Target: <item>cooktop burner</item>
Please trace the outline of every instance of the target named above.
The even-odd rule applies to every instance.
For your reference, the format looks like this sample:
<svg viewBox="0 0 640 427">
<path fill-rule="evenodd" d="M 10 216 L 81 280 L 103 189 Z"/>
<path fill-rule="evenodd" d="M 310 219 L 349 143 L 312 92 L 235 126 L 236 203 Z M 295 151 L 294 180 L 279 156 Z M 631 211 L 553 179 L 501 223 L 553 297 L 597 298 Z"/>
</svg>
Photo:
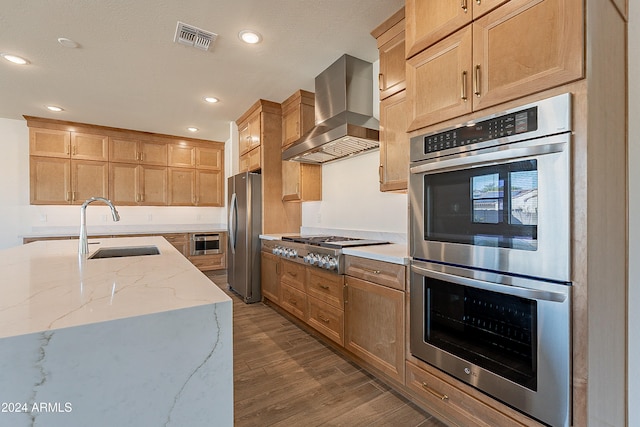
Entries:
<svg viewBox="0 0 640 427">
<path fill-rule="evenodd" d="M 283 236 L 282 241 L 290 241 L 316 246 L 335 248 L 340 248 L 373 245 L 386 244 L 389 242 L 383 241 L 373 240 L 339 236 L 302 236 Z"/>
</svg>

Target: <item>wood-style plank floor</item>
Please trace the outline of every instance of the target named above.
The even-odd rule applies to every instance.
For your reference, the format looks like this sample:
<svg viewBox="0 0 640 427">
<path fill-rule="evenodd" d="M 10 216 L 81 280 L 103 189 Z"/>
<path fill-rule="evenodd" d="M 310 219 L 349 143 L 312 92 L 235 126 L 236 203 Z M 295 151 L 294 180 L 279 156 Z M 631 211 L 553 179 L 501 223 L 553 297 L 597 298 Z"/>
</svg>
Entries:
<svg viewBox="0 0 640 427">
<path fill-rule="evenodd" d="M 378 380 L 322 343 L 268 306 L 261 303 L 244 304 L 239 297 L 228 290 L 225 274 L 208 274 L 214 283 L 233 298 L 234 344 L 234 410 L 236 427 L 255 426 L 399 426 L 444 427 L 445 425 L 413 404 Z"/>
</svg>

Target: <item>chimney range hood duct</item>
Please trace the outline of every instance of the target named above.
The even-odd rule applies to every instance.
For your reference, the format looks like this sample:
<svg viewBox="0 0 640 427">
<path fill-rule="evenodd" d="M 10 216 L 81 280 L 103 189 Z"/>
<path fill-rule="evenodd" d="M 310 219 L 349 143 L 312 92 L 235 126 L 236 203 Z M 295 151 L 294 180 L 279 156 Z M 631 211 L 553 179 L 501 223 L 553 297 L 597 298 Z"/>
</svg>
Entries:
<svg viewBox="0 0 640 427">
<path fill-rule="evenodd" d="M 379 147 L 379 121 L 373 117 L 373 67 L 370 63 L 348 55 L 344 55 L 315 78 L 315 127 L 282 153 L 282 160 L 292 160 L 307 163 L 320 164 L 364 152 Z"/>
</svg>

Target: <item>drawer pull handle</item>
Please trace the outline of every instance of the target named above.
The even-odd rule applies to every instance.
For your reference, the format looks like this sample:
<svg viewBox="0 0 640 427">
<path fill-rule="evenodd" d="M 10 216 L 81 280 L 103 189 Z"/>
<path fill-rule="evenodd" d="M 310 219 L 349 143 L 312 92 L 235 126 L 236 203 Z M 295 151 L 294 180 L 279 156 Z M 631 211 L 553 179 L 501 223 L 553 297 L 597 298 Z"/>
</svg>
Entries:
<svg viewBox="0 0 640 427">
<path fill-rule="evenodd" d="M 424 389 L 435 397 L 443 401 L 445 401 L 449 399 L 448 395 L 444 394 L 441 394 L 434 390 L 429 387 L 427 383 L 423 382 L 422 381 L 422 385 L 423 389 Z"/>
<path fill-rule="evenodd" d="M 295 272 L 288 272 L 289 275 L 293 277 L 296 277 L 297 275 L 297 273 Z"/>
<path fill-rule="evenodd" d="M 362 269 L 365 270 L 367 272 L 374 274 L 379 274 L 382 272 L 379 270 L 377 270 L 364 268 Z"/>
<path fill-rule="evenodd" d="M 294 305 L 297 305 L 297 301 L 294 299 L 290 299 L 289 302 Z"/>
<path fill-rule="evenodd" d="M 468 9 L 467 4 L 467 0 L 461 0 L 461 7 L 466 14 Z"/>
<path fill-rule="evenodd" d="M 478 97 L 482 96 L 481 95 L 480 83 L 481 77 L 480 73 L 481 71 L 480 65 L 476 65 L 475 69 L 474 82 L 474 94 Z"/>
<path fill-rule="evenodd" d="M 461 82 L 462 80 L 461 89 L 461 98 L 463 101 L 467 101 L 467 73 L 468 72 L 464 71 L 462 73 L 462 77 Z"/>
<path fill-rule="evenodd" d="M 320 284 L 319 287 L 325 290 L 329 290 L 329 286 Z"/>
<path fill-rule="evenodd" d="M 329 323 L 330 321 L 330 320 L 326 318 L 321 315 L 318 315 L 318 318 L 322 321 L 326 323 Z"/>
</svg>

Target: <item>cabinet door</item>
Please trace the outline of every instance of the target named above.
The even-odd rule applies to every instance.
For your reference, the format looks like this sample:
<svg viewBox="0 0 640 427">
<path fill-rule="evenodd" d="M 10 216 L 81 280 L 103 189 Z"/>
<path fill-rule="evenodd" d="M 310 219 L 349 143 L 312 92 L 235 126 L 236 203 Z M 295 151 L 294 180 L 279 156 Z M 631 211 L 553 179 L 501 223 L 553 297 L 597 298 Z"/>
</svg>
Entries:
<svg viewBox="0 0 640 427">
<path fill-rule="evenodd" d="M 309 295 L 307 297 L 307 323 L 320 332 L 340 345 L 344 345 L 344 311 Z"/>
<path fill-rule="evenodd" d="M 106 136 L 74 132 L 71 132 L 71 159 L 85 160 L 108 161 L 109 157 L 109 138 Z"/>
<path fill-rule="evenodd" d="M 345 347 L 350 351 L 397 381 L 404 383 L 405 318 L 405 309 L 404 292 L 348 276 L 345 276 L 345 282 L 347 293 L 345 304 Z"/>
<path fill-rule="evenodd" d="M 380 68 L 379 81 L 380 99 L 382 100 L 393 94 L 405 89 L 406 84 L 405 71 L 405 40 L 404 21 L 401 21 L 380 37 L 379 42 L 385 42 L 379 46 L 379 64 Z"/>
<path fill-rule="evenodd" d="M 109 199 L 117 205 L 136 205 L 139 199 L 139 175 L 138 173 L 139 165 L 130 163 L 110 163 L 109 182 Z"/>
<path fill-rule="evenodd" d="M 196 168 L 202 169 L 221 170 L 223 166 L 223 153 L 221 149 L 216 147 L 207 148 L 205 147 L 196 147 Z"/>
<path fill-rule="evenodd" d="M 135 140 L 130 140 L 119 138 L 110 138 L 109 144 L 110 156 L 110 162 L 127 163 L 138 163 L 139 159 L 139 155 L 138 142 Z"/>
<path fill-rule="evenodd" d="M 168 144 L 168 166 L 187 167 L 195 167 L 195 147 L 190 146 L 186 146 L 178 144 Z"/>
<path fill-rule="evenodd" d="M 73 204 L 81 204 L 88 199 L 92 197 L 108 197 L 108 192 L 109 170 L 107 162 L 102 162 L 78 160 L 71 160 L 71 183 L 73 196 L 72 201 Z"/>
<path fill-rule="evenodd" d="M 471 83 L 472 27 L 468 26 L 453 35 L 420 53 L 407 61 L 407 99 L 409 106 L 409 116 L 411 120 L 408 130 L 412 131 L 431 124 L 468 113 L 472 111 L 471 90 Z"/>
<path fill-rule="evenodd" d="M 303 265 L 295 263 L 291 261 L 282 260 L 281 263 L 282 267 L 281 280 L 284 283 L 301 291 L 302 292 L 306 292 L 306 267 Z"/>
<path fill-rule="evenodd" d="M 322 169 L 321 165 L 306 164 L 293 161 L 282 161 L 283 201 L 313 201 L 322 199 Z"/>
<path fill-rule="evenodd" d="M 321 301 L 337 308 L 343 311 L 344 305 L 344 277 L 345 276 L 323 271 L 315 268 L 309 268 L 307 271 L 307 292 L 309 296 L 312 296 Z"/>
<path fill-rule="evenodd" d="M 223 206 L 223 196 L 224 192 L 223 187 L 223 182 L 222 171 L 204 170 L 196 169 L 196 195 L 195 204 L 198 206 Z"/>
<path fill-rule="evenodd" d="M 146 141 L 141 141 L 139 144 L 139 153 L 140 163 L 147 165 L 167 166 L 168 161 L 168 155 L 167 144 L 163 143 L 157 143 Z"/>
<path fill-rule="evenodd" d="M 381 101 L 380 108 L 380 191 L 407 190 L 409 157 L 409 138 L 407 133 L 408 119 L 406 97 L 407 92 L 403 91 Z"/>
<path fill-rule="evenodd" d="M 285 282 L 281 282 L 280 293 L 280 306 L 303 321 L 306 321 L 308 313 L 307 306 L 307 295 L 302 291 L 289 285 Z"/>
<path fill-rule="evenodd" d="M 70 161 L 67 159 L 46 157 L 30 156 L 30 204 L 67 204 L 71 202 L 70 171 Z"/>
<path fill-rule="evenodd" d="M 472 18 L 472 12 L 469 8 L 468 2 L 473 4 L 476 0 L 406 0 L 405 4 L 406 46 L 406 58 L 409 58 L 471 22 Z"/>
<path fill-rule="evenodd" d="M 563 84 L 583 77 L 583 2 L 579 0 L 513 0 L 474 22 L 473 26 L 474 90 L 477 94 L 474 98 L 474 109 L 484 108 Z"/>
<path fill-rule="evenodd" d="M 261 147 L 257 147 L 252 150 L 240 156 L 239 161 L 239 172 L 252 171 L 258 171 L 261 167 Z"/>
<path fill-rule="evenodd" d="M 70 133 L 71 132 L 51 129 L 29 128 L 30 136 L 30 155 L 53 157 L 70 158 L 70 142 L 71 138 Z"/>
<path fill-rule="evenodd" d="M 238 143 L 239 147 L 239 155 L 241 156 L 245 154 L 249 151 L 251 143 L 250 144 L 251 137 L 249 127 L 249 123 L 250 122 L 246 121 L 239 126 L 239 139 Z"/>
<path fill-rule="evenodd" d="M 196 169 L 178 168 L 168 168 L 168 204 L 174 206 L 191 206 L 194 204 L 195 194 L 195 173 Z"/>
<path fill-rule="evenodd" d="M 258 111 L 249 118 L 249 131 L 250 139 L 249 150 L 253 149 L 261 145 L 261 113 Z"/>
<path fill-rule="evenodd" d="M 279 303 L 280 291 L 280 262 L 278 257 L 268 252 L 261 252 L 261 283 L 262 295 L 275 303 Z"/>
<path fill-rule="evenodd" d="M 188 257 L 190 253 L 189 248 L 189 235 L 182 233 L 174 233 L 170 234 L 163 234 L 162 236 L 182 254 L 186 257 Z"/>
<path fill-rule="evenodd" d="M 140 165 L 138 170 L 139 172 L 138 178 L 139 182 L 138 199 L 139 204 L 144 205 L 162 206 L 167 204 L 167 168 L 163 166 Z"/>
</svg>

